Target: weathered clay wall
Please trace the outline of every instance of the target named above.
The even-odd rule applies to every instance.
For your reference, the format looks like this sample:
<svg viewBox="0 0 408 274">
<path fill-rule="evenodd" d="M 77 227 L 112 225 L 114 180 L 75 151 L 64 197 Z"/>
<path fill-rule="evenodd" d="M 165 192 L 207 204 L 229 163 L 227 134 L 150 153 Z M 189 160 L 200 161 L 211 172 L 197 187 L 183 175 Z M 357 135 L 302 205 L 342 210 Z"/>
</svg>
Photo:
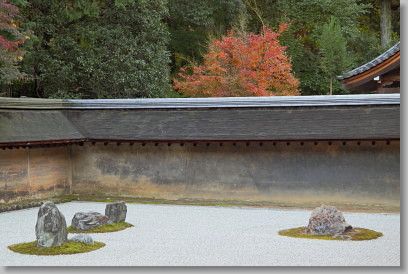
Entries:
<svg viewBox="0 0 408 274">
<path fill-rule="evenodd" d="M 268 201 L 283 205 L 301 205 L 313 203 L 323 203 L 354 204 L 399 206 L 400 180 L 399 141 L 378 141 L 374 143 L 367 141 L 331 142 L 260 142 L 188 143 L 183 144 L 151 143 L 130 145 L 126 142 L 119 145 L 111 143 L 106 146 L 102 143 L 86 143 L 82 146 L 74 146 L 4 150 L 0 150 L 0 200 L 11 201 L 21 198 L 38 198 L 54 196 L 65 193 L 120 195 L 149 198 L 177 199 L 188 198 L 252 201 Z"/>
<path fill-rule="evenodd" d="M 20 198 L 35 198 L 55 196 L 69 191 L 72 176 L 70 172 L 69 147 L 51 147 L 47 148 L 25 148 L 0 150 L 0 201 L 10 202 Z"/>
<path fill-rule="evenodd" d="M 170 199 L 188 198 L 227 199 L 257 201 L 270 201 L 285 204 L 323 203 L 333 203 L 378 204 L 399 206 L 400 174 L 399 141 L 378 141 L 373 143 L 368 141 L 343 143 L 339 141 L 331 142 L 264 142 L 214 143 L 196 143 L 175 144 L 159 143 L 135 144 L 131 146 L 127 144 L 109 144 L 105 146 L 101 143 L 72 147 L 73 193 L 94 193 Z"/>
</svg>

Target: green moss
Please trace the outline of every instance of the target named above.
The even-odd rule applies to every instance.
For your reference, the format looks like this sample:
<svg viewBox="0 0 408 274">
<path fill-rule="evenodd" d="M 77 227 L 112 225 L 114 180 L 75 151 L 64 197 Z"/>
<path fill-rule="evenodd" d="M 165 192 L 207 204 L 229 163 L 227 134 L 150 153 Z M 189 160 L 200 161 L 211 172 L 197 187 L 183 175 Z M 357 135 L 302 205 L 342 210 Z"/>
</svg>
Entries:
<svg viewBox="0 0 408 274">
<path fill-rule="evenodd" d="M 314 235 L 306 233 L 306 227 L 298 227 L 295 228 L 284 230 L 279 231 L 279 235 L 284 236 L 298 238 L 314 239 L 327 240 L 350 240 L 355 241 L 370 240 L 378 238 L 384 235 L 380 232 L 374 231 L 369 229 L 361 228 L 354 228 L 340 236 L 322 235 Z"/>
<path fill-rule="evenodd" d="M 68 233 L 104 233 L 120 231 L 130 227 L 133 227 L 133 225 L 126 222 L 118 222 L 120 223 L 115 223 L 103 225 L 89 230 L 84 230 L 76 229 L 75 227 L 69 226 L 67 230 L 68 230 Z"/>
<path fill-rule="evenodd" d="M 15 252 L 23 254 L 38 255 L 50 256 L 53 255 L 67 255 L 71 254 L 84 253 L 99 249 L 105 246 L 105 244 L 101 242 L 96 242 L 96 241 L 92 244 L 87 244 L 79 242 L 69 241 L 60 246 L 46 248 L 44 247 L 38 247 L 36 241 L 31 242 L 16 244 L 8 246 L 9 249 Z"/>
<path fill-rule="evenodd" d="M 367 229 L 361 228 L 354 228 L 355 232 L 353 236 L 352 234 L 352 240 L 358 241 L 375 239 L 380 237 L 384 235 L 380 232 L 375 231 Z M 352 231 L 353 233 L 353 230 Z"/>
</svg>

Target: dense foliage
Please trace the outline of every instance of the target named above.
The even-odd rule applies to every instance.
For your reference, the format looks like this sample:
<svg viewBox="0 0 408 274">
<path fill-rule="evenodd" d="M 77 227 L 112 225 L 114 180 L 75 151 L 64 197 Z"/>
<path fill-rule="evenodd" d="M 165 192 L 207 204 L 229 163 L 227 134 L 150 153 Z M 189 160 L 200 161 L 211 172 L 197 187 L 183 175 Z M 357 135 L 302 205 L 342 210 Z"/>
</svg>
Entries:
<svg viewBox="0 0 408 274">
<path fill-rule="evenodd" d="M 209 46 L 209 50 L 204 56 L 204 61 L 202 65 L 192 67 L 190 72 L 188 67 L 182 68 L 175 82 L 175 89 L 189 96 L 200 97 L 214 96 L 219 97 L 226 96 L 230 97 L 235 96 L 260 96 L 283 95 L 298 95 L 298 80 L 292 75 L 292 68 L 288 58 L 285 54 L 285 47 L 281 46 L 278 39 L 282 32 L 286 29 L 287 25 L 281 25 L 277 33 L 265 27 L 260 35 L 230 32 L 221 39 L 213 41 Z"/>
<path fill-rule="evenodd" d="M 16 80 L 21 79 L 23 76 L 18 67 L 18 61 L 23 58 L 23 52 L 20 47 L 23 43 L 25 39 L 24 34 L 19 29 L 17 24 L 19 16 L 19 11 L 18 7 L 6 0 L 0 0 L 0 84 L 9 84 Z"/>
<path fill-rule="evenodd" d="M 329 86 L 327 82 L 327 76 L 320 65 L 322 56 L 319 46 L 319 39 L 323 30 L 323 25 L 328 23 L 333 16 L 341 27 L 341 35 L 345 37 L 348 57 L 347 62 L 348 66 L 343 68 L 344 71 L 365 63 L 384 51 L 388 47 L 381 47 L 380 34 L 380 11 L 381 1 L 393 1 L 394 12 L 392 16 L 393 20 L 393 44 L 399 39 L 399 2 L 392 0 L 250 0 L 257 2 L 258 8 L 264 24 L 275 26 L 283 21 L 290 22 L 290 28 L 284 34 L 281 40 L 283 44 L 288 46 L 288 53 L 292 60 L 294 72 L 301 82 L 301 91 L 302 95 L 329 94 Z M 260 21 L 253 14 L 249 26 L 252 31 L 256 31 L 261 25 Z M 335 94 L 346 92 L 341 87 L 338 81 L 334 81 L 333 88 Z"/>
<path fill-rule="evenodd" d="M 110 98 L 135 97 L 157 97 L 164 96 L 165 91 L 169 88 L 169 55 L 167 48 L 169 36 L 166 26 L 162 20 L 167 13 L 166 1 L 160 0 L 70 1 L 54 1 L 32 0 L 23 11 L 26 19 L 27 25 L 33 32 L 33 38 L 22 64 L 22 71 L 31 77 L 31 81 L 23 88 L 33 90 L 38 97 Z"/>
<path fill-rule="evenodd" d="M 347 45 L 346 40 L 342 34 L 341 28 L 336 18 L 332 16 L 329 22 L 323 25 L 322 32 L 318 39 L 318 45 L 320 52 L 320 67 L 326 77 L 327 77 L 330 89 L 330 95 L 333 91 L 333 81 L 335 81 L 337 75 L 342 74 L 340 73 L 349 67 L 351 63 L 351 59 L 347 51 Z"/>
<path fill-rule="evenodd" d="M 321 34 L 323 25 L 333 17 L 337 19 L 340 26 L 342 34 L 350 42 L 360 36 L 358 19 L 366 14 L 370 6 L 357 0 L 338 0 L 334 1 L 320 0 L 276 0 L 274 5 L 270 6 L 271 1 L 265 0 L 258 1 L 262 7 L 264 22 L 273 26 L 284 20 L 290 23 L 290 28 L 281 39 L 283 44 L 288 46 L 288 53 L 292 59 L 295 75 L 300 79 L 301 85 L 301 91 L 303 95 L 316 94 L 329 94 L 329 85 L 327 84 L 326 75 L 319 64 L 321 56 L 318 41 Z M 334 86 L 335 93 L 342 92 L 339 84 Z M 353 51 L 347 48 L 350 55 L 354 60 Z M 350 63 L 350 68 L 357 63 Z M 254 22 L 252 28 L 257 28 Z"/>
<path fill-rule="evenodd" d="M 171 35 L 170 46 L 173 61 L 172 70 L 174 74 L 183 66 L 194 60 L 197 61 L 202 61 L 202 56 L 206 51 L 207 45 L 210 37 L 219 37 L 227 32 L 232 28 L 238 24 L 240 18 L 244 17 L 245 10 L 245 6 L 241 0 L 169 0 L 169 15 L 167 19 Z"/>
<path fill-rule="evenodd" d="M 289 27 L 279 38 L 280 44 L 287 47 L 285 53 L 292 66 L 294 77 L 299 80 L 299 90 L 301 95 L 318 94 L 329 94 L 331 85 L 335 94 L 346 93 L 334 76 L 368 61 L 385 50 L 399 39 L 399 0 L 173 0 L 0 0 L 0 96 L 21 96 L 67 98 L 116 98 L 133 97 L 196 96 L 202 92 L 193 91 L 180 94 L 172 90 L 171 83 L 184 66 L 205 66 L 205 58 L 213 49 L 213 41 L 227 39 L 231 33 L 254 37 L 262 33 L 264 28 L 277 29 L 280 24 L 287 23 Z M 245 92 L 236 89 L 234 96 L 241 94 L 263 94 L 250 89 Z M 256 77 L 252 80 L 259 89 L 264 89 Z M 341 41 L 340 46 L 332 46 L 330 41 Z M 340 63 L 338 53 L 342 55 Z"/>
</svg>

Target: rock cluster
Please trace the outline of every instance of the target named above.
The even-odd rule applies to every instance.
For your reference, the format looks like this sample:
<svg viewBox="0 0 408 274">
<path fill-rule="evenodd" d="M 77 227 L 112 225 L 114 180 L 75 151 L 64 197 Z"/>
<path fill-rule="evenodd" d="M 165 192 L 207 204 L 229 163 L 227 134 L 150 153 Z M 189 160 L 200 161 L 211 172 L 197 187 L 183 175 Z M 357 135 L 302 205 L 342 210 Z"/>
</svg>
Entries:
<svg viewBox="0 0 408 274">
<path fill-rule="evenodd" d="M 127 211 L 127 207 L 125 203 L 126 202 L 121 201 L 123 202 L 118 202 L 107 204 L 105 210 L 105 214 L 112 222 L 116 223 L 120 222 L 124 222 L 126 218 Z"/>
<path fill-rule="evenodd" d="M 53 202 L 47 202 L 43 203 L 39 209 L 38 214 L 37 221 L 35 229 L 36 234 L 37 244 L 40 247 L 46 247 L 59 246 L 67 241 L 67 228 L 65 218 L 61 212 L 58 209 Z"/>
<path fill-rule="evenodd" d="M 75 214 L 72 220 L 71 225 L 75 228 L 81 230 L 87 230 L 101 226 L 107 224 L 122 222 L 126 220 L 127 207 L 124 202 L 117 202 L 111 203 L 106 205 L 105 211 L 105 215 L 97 212 L 79 212 Z"/>
<path fill-rule="evenodd" d="M 335 207 L 331 206 L 322 205 L 312 211 L 307 230 L 308 233 L 316 235 L 338 235 L 343 233 L 353 228 L 346 222 L 344 217 L 341 211 L 337 210 Z"/>
<path fill-rule="evenodd" d="M 39 209 L 35 230 L 36 234 L 37 244 L 40 247 L 48 247 L 59 246 L 67 241 L 67 227 L 64 215 L 61 213 L 53 202 L 48 201 L 43 203 Z M 88 230 L 105 224 L 109 224 L 115 222 L 122 222 L 126 220 L 127 207 L 124 202 L 115 202 L 107 205 L 105 209 L 105 216 L 97 212 L 79 212 L 74 215 L 71 225 L 75 228 L 81 230 Z M 69 240 L 89 244 L 91 244 L 95 241 L 88 235 L 79 234 L 74 236 Z"/>
<path fill-rule="evenodd" d="M 71 224 L 74 228 L 81 230 L 87 230 L 107 224 L 111 222 L 108 217 L 97 212 L 79 212 L 74 215 Z"/>
</svg>

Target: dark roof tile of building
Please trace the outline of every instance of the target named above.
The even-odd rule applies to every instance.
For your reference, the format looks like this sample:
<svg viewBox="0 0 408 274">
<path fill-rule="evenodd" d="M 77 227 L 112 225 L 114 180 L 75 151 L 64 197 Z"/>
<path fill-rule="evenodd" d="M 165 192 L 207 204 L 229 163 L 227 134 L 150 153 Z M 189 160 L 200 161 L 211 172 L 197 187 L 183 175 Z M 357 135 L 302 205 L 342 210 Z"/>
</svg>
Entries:
<svg viewBox="0 0 408 274">
<path fill-rule="evenodd" d="M 346 79 L 362 73 L 371 69 L 387 60 L 399 52 L 400 52 L 400 42 L 397 42 L 396 44 L 386 51 L 377 57 L 370 61 L 354 69 L 347 72 L 342 75 L 337 77 L 340 80 L 344 80 Z"/>
</svg>

